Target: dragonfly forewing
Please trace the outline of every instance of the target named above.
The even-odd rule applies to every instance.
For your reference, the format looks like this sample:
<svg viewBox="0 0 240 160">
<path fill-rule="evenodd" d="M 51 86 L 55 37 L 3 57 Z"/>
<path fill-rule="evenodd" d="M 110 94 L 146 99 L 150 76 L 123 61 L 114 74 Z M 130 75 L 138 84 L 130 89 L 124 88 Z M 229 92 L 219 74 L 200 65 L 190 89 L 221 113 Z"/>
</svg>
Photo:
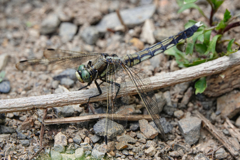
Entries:
<svg viewBox="0 0 240 160">
<path fill-rule="evenodd" d="M 92 60 L 94 61 L 97 58 L 102 54 L 100 53 L 82 52 L 78 52 L 65 50 L 45 49 L 47 50 L 44 50 L 44 58 L 42 59 L 35 59 L 23 60 L 16 64 L 16 68 L 19 70 L 23 71 L 26 70 L 43 71 L 47 69 L 50 70 L 57 69 L 76 68 L 83 63 L 87 63 L 87 61 Z"/>
</svg>

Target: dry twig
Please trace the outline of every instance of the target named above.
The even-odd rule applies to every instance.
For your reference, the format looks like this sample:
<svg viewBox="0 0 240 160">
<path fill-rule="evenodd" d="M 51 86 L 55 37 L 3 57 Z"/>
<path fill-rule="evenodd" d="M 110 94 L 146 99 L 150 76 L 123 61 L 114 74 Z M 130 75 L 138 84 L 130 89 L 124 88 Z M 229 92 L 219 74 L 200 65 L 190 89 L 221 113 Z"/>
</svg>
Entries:
<svg viewBox="0 0 240 160">
<path fill-rule="evenodd" d="M 213 136 L 219 140 L 230 153 L 231 155 L 237 159 L 240 158 L 239 156 L 239 152 L 235 149 L 229 140 L 225 136 L 222 132 L 217 130 L 211 123 L 210 121 L 203 116 L 200 112 L 196 111 L 195 112 L 195 113 L 199 119 L 200 118 L 203 121 L 203 125 Z"/>
<path fill-rule="evenodd" d="M 43 123 L 41 125 L 40 138 L 40 145 L 42 148 L 42 144 L 44 133 L 45 128 Z M 44 122 L 45 119 L 47 115 L 47 109 L 45 109 L 43 117 L 42 122 Z"/>
<path fill-rule="evenodd" d="M 31 160 L 37 156 L 47 145 L 45 145 L 39 149 L 31 158 L 28 159 Z"/>
<path fill-rule="evenodd" d="M 169 86 L 188 81 L 194 80 L 198 78 L 215 74 L 222 72 L 232 67 L 240 64 L 240 50 L 239 52 L 234 53 L 229 56 L 225 56 L 212 61 L 207 62 L 199 65 L 187 68 L 173 72 L 160 74 L 156 76 L 151 77 L 144 81 L 151 81 L 151 89 L 154 90 Z M 70 92 L 59 94 L 53 94 L 47 95 L 13 99 L 0 100 L 0 113 L 13 112 L 17 112 L 29 110 L 36 108 L 39 109 L 44 109 L 52 107 L 58 107 L 73 104 L 82 104 L 87 102 L 89 97 L 98 93 L 97 89 L 93 88 L 93 89 L 77 91 Z M 118 97 L 128 94 L 131 95 L 137 94 L 137 91 L 134 85 L 128 85 L 128 93 L 124 90 L 120 90 Z M 91 98 L 90 102 L 94 102 L 102 100 L 106 100 L 107 96 L 107 90 L 103 86 L 103 94 L 97 97 Z"/>
<path fill-rule="evenodd" d="M 212 152 L 207 154 L 207 155 L 211 155 L 212 156 L 212 160 L 215 160 L 215 156 L 214 156 L 216 151 L 225 146 L 223 145 L 220 146 L 212 151 Z"/>
<path fill-rule="evenodd" d="M 45 125 L 58 124 L 68 123 L 72 123 L 83 122 L 92 120 L 97 119 L 109 117 L 114 120 L 122 120 L 133 121 L 137 121 L 141 119 L 152 120 L 150 115 L 130 115 L 114 114 L 108 115 L 110 114 L 93 114 L 95 115 L 91 115 L 76 117 L 63 118 L 55 119 L 46 119 L 44 122 Z"/>
<path fill-rule="evenodd" d="M 238 139 L 239 142 L 240 140 L 240 134 L 237 128 L 230 122 L 229 118 L 226 118 L 226 122 L 224 123 L 224 127 L 228 130 L 232 137 L 234 137 Z"/>
<path fill-rule="evenodd" d="M 119 10 L 117 8 L 116 13 L 117 14 L 119 21 L 120 19 L 121 24 L 124 26 L 124 30 L 126 33 L 128 29 L 126 25 L 123 20 Z"/>
</svg>

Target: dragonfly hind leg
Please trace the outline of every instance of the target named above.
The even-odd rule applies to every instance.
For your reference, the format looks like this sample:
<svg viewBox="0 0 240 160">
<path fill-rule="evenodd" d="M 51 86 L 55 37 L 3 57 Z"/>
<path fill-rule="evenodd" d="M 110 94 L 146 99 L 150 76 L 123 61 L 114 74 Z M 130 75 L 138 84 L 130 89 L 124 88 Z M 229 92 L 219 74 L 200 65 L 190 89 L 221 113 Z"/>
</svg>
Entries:
<svg viewBox="0 0 240 160">
<path fill-rule="evenodd" d="M 120 84 L 112 81 L 106 80 L 108 81 L 104 81 L 110 84 L 113 84 L 118 87 L 117 91 L 115 95 L 114 100 L 115 100 L 120 90 L 121 86 Z"/>
<path fill-rule="evenodd" d="M 90 99 L 94 97 L 96 97 L 102 94 L 102 90 L 101 90 L 100 86 L 102 83 L 102 81 L 99 85 L 96 80 L 94 82 L 97 87 L 97 88 L 99 92 L 99 94 L 89 97 L 88 101 L 87 102 L 87 107 L 88 105 L 94 115 L 95 113 L 95 112 L 93 108 L 91 108 L 93 107 L 89 105 Z M 89 86 L 89 84 L 90 86 L 92 82 L 88 83 L 87 85 L 80 88 L 78 89 L 81 90 Z"/>
</svg>

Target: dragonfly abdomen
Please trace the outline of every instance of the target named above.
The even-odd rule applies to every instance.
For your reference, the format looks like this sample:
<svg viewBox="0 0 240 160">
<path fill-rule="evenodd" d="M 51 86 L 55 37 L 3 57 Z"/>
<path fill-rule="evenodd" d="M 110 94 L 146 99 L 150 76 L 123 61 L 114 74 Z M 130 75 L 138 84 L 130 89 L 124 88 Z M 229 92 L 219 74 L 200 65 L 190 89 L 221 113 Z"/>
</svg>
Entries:
<svg viewBox="0 0 240 160">
<path fill-rule="evenodd" d="M 130 67 L 134 66 L 142 62 L 143 61 L 147 60 L 159 54 L 160 53 L 162 53 L 168 49 L 174 46 L 178 43 L 192 36 L 202 24 L 199 22 L 197 23 L 191 27 L 183 31 L 178 33 L 177 35 L 167 38 L 162 41 L 155 44 L 143 50 L 136 53 L 126 55 L 123 59 L 126 65 Z"/>
</svg>

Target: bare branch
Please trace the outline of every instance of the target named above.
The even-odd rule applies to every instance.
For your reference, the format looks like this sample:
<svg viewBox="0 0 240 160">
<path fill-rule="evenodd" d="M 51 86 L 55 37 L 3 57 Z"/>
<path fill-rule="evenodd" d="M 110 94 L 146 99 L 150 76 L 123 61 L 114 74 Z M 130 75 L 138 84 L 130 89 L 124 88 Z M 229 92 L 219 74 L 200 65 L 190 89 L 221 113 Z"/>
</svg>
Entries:
<svg viewBox="0 0 240 160">
<path fill-rule="evenodd" d="M 54 119 L 45 119 L 44 122 L 45 125 L 55 124 L 72 123 L 83 122 L 92 120 L 97 119 L 106 118 L 108 117 L 114 120 L 118 120 L 137 121 L 143 119 L 150 120 L 148 121 L 152 120 L 151 116 L 149 115 L 130 115 L 114 114 L 108 115 L 110 114 L 96 114 L 92 115 L 83 116 L 75 117 L 64 118 Z"/>
<path fill-rule="evenodd" d="M 196 111 L 195 112 L 196 116 L 202 120 L 203 122 L 203 126 L 217 139 L 221 142 L 224 146 L 231 154 L 231 155 L 237 159 L 239 158 L 239 154 L 240 152 L 237 150 L 236 149 L 222 132 L 222 131 L 217 130 L 211 123 L 210 121 L 203 116 L 200 112 Z"/>
<path fill-rule="evenodd" d="M 116 13 L 117 15 L 119 20 L 124 27 L 124 31 L 125 33 L 128 29 L 126 25 L 123 20 L 119 10 L 117 8 Z"/>
<path fill-rule="evenodd" d="M 194 80 L 198 78 L 215 74 L 222 72 L 234 66 L 240 65 L 240 50 L 239 52 L 234 53 L 229 56 L 225 56 L 212 61 L 207 62 L 199 65 L 168 73 L 163 73 L 149 78 L 151 82 L 151 89 L 154 90 L 184 82 Z M 93 89 L 77 91 L 70 92 L 58 94 L 54 94 L 38 96 L 29 97 L 13 99 L 0 100 L 0 113 L 13 112 L 17 112 L 29 110 L 34 109 L 44 109 L 52 107 L 59 107 L 72 104 L 80 104 L 87 103 L 89 97 L 98 93 L 97 89 L 93 88 Z M 126 94 L 133 95 L 138 93 L 134 85 L 128 84 L 128 93 L 124 90 L 120 89 L 118 96 L 119 97 Z M 94 102 L 102 100 L 106 100 L 107 96 L 107 91 L 104 87 L 102 88 L 103 94 L 97 97 L 91 98 L 90 102 Z M 147 81 L 146 79 L 142 81 Z"/>
</svg>

